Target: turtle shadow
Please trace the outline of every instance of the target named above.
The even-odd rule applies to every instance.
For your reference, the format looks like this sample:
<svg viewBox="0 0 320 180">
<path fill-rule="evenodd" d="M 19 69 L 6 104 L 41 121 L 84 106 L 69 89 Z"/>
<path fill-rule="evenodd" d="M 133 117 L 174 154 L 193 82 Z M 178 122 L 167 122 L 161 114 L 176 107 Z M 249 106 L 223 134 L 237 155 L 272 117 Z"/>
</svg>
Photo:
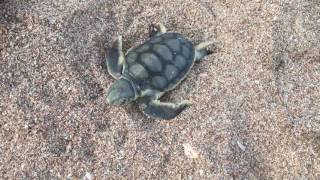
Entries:
<svg viewBox="0 0 320 180">
<path fill-rule="evenodd" d="M 134 102 L 133 103 L 129 105 L 124 107 L 124 109 L 129 117 L 129 119 L 133 120 L 135 125 L 134 125 L 138 131 L 149 131 L 155 128 L 158 123 L 160 120 L 149 117 L 146 116 L 140 109 L 138 103 Z"/>
</svg>

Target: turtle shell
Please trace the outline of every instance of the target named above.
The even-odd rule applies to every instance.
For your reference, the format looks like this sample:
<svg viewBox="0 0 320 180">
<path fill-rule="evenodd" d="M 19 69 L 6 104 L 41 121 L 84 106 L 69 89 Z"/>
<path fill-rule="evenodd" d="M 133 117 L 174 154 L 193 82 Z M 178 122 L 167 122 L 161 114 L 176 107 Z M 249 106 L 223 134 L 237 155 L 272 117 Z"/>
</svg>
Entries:
<svg viewBox="0 0 320 180">
<path fill-rule="evenodd" d="M 144 43 L 136 47 L 129 50 L 125 57 L 125 62 L 126 60 L 123 76 L 129 76 L 138 85 L 140 90 L 153 89 L 161 92 L 171 90 L 184 79 L 186 75 L 190 70 L 194 63 L 195 50 L 191 42 L 185 38 L 181 34 L 175 33 L 165 33 L 161 35 L 153 37 L 148 40 Z"/>
</svg>

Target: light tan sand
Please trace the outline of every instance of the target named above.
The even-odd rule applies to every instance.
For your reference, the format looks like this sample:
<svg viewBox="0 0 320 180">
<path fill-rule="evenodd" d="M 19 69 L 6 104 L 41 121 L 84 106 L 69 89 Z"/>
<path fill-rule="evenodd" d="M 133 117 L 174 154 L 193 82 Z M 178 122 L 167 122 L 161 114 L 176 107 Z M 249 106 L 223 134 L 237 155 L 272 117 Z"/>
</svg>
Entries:
<svg viewBox="0 0 320 180">
<path fill-rule="evenodd" d="M 25 0 L 1 0 L 0 6 L 0 178 L 49 179 L 76 178 L 149 179 L 281 179 L 320 179 L 320 18 L 320 2 L 316 0 L 235 1 L 227 0 L 193 0 L 162 1 L 150 0 L 136 1 L 96 0 Z M 176 102 L 186 99 L 195 104 L 173 121 L 155 121 L 147 118 L 134 107 L 119 108 L 110 106 L 105 103 L 106 90 L 114 81 L 103 67 L 106 50 L 116 35 L 123 35 L 125 49 L 138 44 L 148 37 L 148 26 L 155 22 L 163 22 L 170 31 L 176 31 L 185 35 L 196 44 L 204 40 L 214 40 L 217 52 L 195 66 L 187 79 L 163 99 Z"/>
</svg>

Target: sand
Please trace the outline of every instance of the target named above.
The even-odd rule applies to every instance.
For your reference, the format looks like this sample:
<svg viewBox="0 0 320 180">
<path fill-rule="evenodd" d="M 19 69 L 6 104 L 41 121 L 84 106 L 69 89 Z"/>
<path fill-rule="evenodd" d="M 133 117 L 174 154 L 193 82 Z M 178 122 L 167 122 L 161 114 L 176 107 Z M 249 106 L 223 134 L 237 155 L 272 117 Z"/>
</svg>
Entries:
<svg viewBox="0 0 320 180">
<path fill-rule="evenodd" d="M 226 0 L 146 1 L 90 0 L 86 1 L 66 0 L 53 1 L 49 0 L 0 0 L 0 179 L 100 179 L 104 178 L 117 179 L 283 179 L 320 179 L 320 2 L 316 0 L 235 1 Z M 117 35 L 123 35 L 125 50 L 148 39 L 148 26 L 156 22 L 162 22 L 169 30 L 182 33 L 195 44 L 207 40 L 213 40 L 215 53 L 205 58 L 203 62 L 196 65 L 183 83 L 164 97 L 163 101 L 178 102 L 185 99 L 192 101 L 193 105 L 172 121 L 162 121 L 146 118 L 135 106 L 113 107 L 105 103 L 106 91 L 115 80 L 107 73 L 104 64 L 107 49 Z"/>
</svg>

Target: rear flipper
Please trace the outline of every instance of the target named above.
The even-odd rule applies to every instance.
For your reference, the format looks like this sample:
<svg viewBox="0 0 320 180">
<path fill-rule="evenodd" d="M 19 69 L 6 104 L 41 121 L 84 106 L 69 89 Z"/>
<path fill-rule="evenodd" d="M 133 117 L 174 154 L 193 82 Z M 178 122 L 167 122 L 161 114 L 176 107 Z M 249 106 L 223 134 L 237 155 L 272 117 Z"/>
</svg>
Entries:
<svg viewBox="0 0 320 180">
<path fill-rule="evenodd" d="M 213 44 L 213 42 L 209 41 L 207 42 L 203 42 L 199 44 L 195 47 L 195 57 L 196 61 L 199 61 L 204 57 L 208 55 L 213 53 L 213 51 L 209 50 L 208 49 L 209 46 Z"/>
<path fill-rule="evenodd" d="M 151 24 L 149 27 L 149 37 L 151 37 L 158 36 L 167 32 L 167 30 L 165 26 L 161 23 L 156 23 L 158 24 Z"/>
<path fill-rule="evenodd" d="M 165 120 L 169 120 L 174 118 L 177 116 L 184 110 L 189 106 L 192 104 L 188 101 L 182 101 L 181 103 L 177 104 L 160 102 L 159 100 L 149 100 L 151 101 L 147 101 L 140 104 L 140 109 L 148 116 L 153 118 Z"/>
</svg>

